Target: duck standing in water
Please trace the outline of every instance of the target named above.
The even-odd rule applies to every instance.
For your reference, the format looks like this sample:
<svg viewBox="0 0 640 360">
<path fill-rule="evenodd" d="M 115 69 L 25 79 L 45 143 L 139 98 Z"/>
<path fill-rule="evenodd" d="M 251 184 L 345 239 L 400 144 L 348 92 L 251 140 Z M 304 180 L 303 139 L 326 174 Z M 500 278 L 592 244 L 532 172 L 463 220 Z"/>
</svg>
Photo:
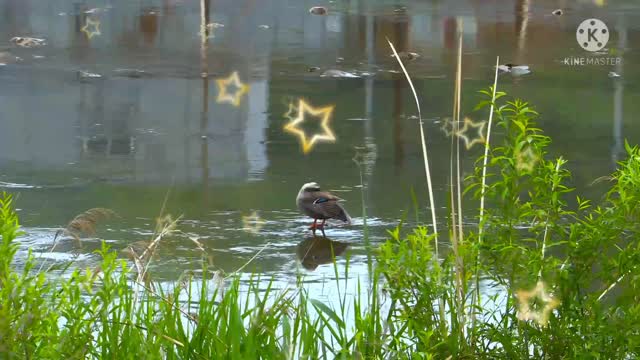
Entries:
<svg viewBox="0 0 640 360">
<path fill-rule="evenodd" d="M 310 228 L 315 233 L 315 229 L 321 229 L 324 233 L 324 225 L 327 219 L 338 219 L 349 224 L 352 221 L 349 215 L 339 202 L 344 200 L 328 192 L 321 191 L 319 185 L 314 182 L 303 184 L 297 196 L 296 201 L 298 209 L 307 216 L 314 218 L 314 221 Z M 322 219 L 322 224 L 318 225 L 317 221 Z"/>
</svg>

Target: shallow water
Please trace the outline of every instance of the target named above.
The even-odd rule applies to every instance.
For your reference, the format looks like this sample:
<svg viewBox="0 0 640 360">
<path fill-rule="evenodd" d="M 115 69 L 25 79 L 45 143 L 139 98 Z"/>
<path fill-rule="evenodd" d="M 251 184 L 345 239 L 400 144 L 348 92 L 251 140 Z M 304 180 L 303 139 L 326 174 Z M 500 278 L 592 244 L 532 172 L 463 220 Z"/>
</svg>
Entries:
<svg viewBox="0 0 640 360">
<path fill-rule="evenodd" d="M 485 119 L 486 113 L 472 112 L 480 90 L 491 84 L 496 55 L 503 63 L 528 64 L 532 72 L 524 76 L 500 75 L 499 88 L 533 103 L 541 114 L 540 127 L 554 139 L 550 155 L 568 158 L 575 187 L 597 200 L 603 189 L 591 181 L 612 171 L 623 152 L 623 139 L 637 144 L 640 127 L 633 117 L 640 111 L 639 61 L 640 5 L 633 1 L 566 1 L 562 17 L 550 14 L 559 6 L 557 1 L 329 1 L 207 1 L 206 22 L 214 24 L 205 42 L 200 35 L 200 3 L 195 1 L 54 1 L 0 0 L 0 109 L 0 188 L 19 195 L 17 203 L 25 231 L 23 251 L 29 246 L 53 262 L 75 258 L 81 266 L 96 262 L 97 239 L 85 239 L 80 249 L 72 239 L 64 237 L 51 252 L 54 234 L 77 214 L 94 207 L 110 208 L 120 216 L 99 225 L 97 235 L 118 250 L 150 237 L 167 193 L 166 213 L 181 217 L 179 232 L 162 241 L 152 274 L 158 280 L 174 281 L 186 270 L 199 269 L 202 256 L 193 239 L 200 241 L 212 266 L 230 273 L 260 253 L 244 270 L 273 275 L 282 283 L 295 282 L 296 273 L 305 273 L 307 281 L 321 287 L 335 274 L 328 262 L 329 240 L 315 237 L 306 229 L 311 222 L 296 211 L 294 200 L 300 185 L 313 180 L 342 197 L 355 222 L 350 226 L 330 222 L 325 235 L 342 251 L 340 265 L 350 256 L 352 276 L 366 275 L 366 253 L 363 238 L 362 193 L 366 204 L 370 238 L 375 245 L 402 219 L 415 223 L 410 188 L 415 188 L 421 208 L 419 218 L 425 221 L 427 200 L 415 106 L 384 37 L 388 37 L 400 51 L 420 54 L 406 63 L 420 95 L 439 212 L 445 210 L 450 141 L 440 127 L 451 113 L 457 25 L 464 28 L 463 85 L 463 112 L 476 122 Z M 295 135 L 284 131 L 302 97 L 312 107 L 335 105 L 330 124 L 337 141 L 317 144 L 305 155 Z M 589 54 L 578 45 L 574 35 L 580 22 L 593 16 L 606 22 L 610 30 L 609 55 Z M 225 102 L 217 81 L 235 73 L 246 88 L 229 86 L 230 93 L 245 89 L 247 93 Z M 566 65 L 564 59 L 592 56 L 621 57 L 620 65 Z M 15 35 L 46 39 L 44 47 L 20 48 L 9 41 Z M 481 149 L 476 144 L 465 156 L 463 172 L 467 174 Z M 248 229 L 242 218 L 255 213 L 261 220 L 259 229 Z M 308 14 L 309 7 L 324 4 L 330 9 L 327 17 Z M 321 130 L 316 120 L 303 129 L 309 133 Z M 361 147 L 360 168 L 354 163 L 355 147 Z M 466 222 L 473 225 L 475 211 L 467 208 Z M 88 20 L 99 26 L 83 30 Z M 610 70 L 623 76 L 610 79 Z"/>
</svg>

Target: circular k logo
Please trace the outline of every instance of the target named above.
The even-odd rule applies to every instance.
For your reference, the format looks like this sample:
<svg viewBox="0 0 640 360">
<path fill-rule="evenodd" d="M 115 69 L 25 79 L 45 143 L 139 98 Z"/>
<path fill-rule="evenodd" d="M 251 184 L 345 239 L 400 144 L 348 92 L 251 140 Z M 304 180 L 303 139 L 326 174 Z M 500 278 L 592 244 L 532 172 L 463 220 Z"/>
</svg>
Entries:
<svg viewBox="0 0 640 360">
<path fill-rule="evenodd" d="M 592 18 L 583 21 L 578 27 L 576 33 L 576 38 L 580 46 L 584 49 L 591 52 L 598 51 L 605 47 L 609 39 L 609 30 L 605 23 L 598 19 Z"/>
</svg>

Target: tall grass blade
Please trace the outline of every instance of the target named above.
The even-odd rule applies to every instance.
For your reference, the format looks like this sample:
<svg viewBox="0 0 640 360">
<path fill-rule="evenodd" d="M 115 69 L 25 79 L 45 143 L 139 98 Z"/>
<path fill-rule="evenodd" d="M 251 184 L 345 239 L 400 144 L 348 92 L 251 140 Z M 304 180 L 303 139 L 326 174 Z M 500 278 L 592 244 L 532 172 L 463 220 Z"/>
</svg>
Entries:
<svg viewBox="0 0 640 360">
<path fill-rule="evenodd" d="M 462 282 L 463 264 L 461 256 L 459 252 L 459 246 L 463 241 L 464 237 L 462 225 L 462 218 L 463 214 L 461 198 L 462 188 L 461 190 L 460 151 L 460 138 L 456 143 L 456 175 L 457 184 L 456 189 L 458 206 L 457 204 L 458 220 L 458 243 L 454 244 L 455 248 L 456 262 L 456 274 L 458 286 L 458 292 L 460 309 L 462 308 L 463 296 Z M 462 36 L 463 32 L 463 23 L 460 19 L 458 31 L 458 53 L 456 79 L 456 84 L 457 92 L 456 96 L 457 110 L 456 117 L 458 128 L 460 123 L 461 100 L 462 82 L 462 50 L 463 40 Z"/>
<path fill-rule="evenodd" d="M 486 183 L 486 176 L 488 160 L 488 154 L 490 147 L 490 139 L 493 120 L 494 108 L 496 96 L 498 75 L 499 57 L 498 55 L 496 61 L 493 86 L 492 91 L 492 99 L 490 107 L 490 112 L 487 127 L 487 131 L 485 143 L 481 181 L 481 191 L 479 217 L 478 240 L 478 251 L 476 257 L 475 270 L 475 292 L 474 294 L 476 307 L 480 308 L 481 303 L 480 284 L 480 271 L 479 267 L 480 263 L 480 247 L 482 243 L 484 220 L 485 199 Z M 475 336 L 475 330 L 476 310 L 472 314 L 472 326 Z"/>
<path fill-rule="evenodd" d="M 431 180 L 426 143 L 426 138 L 424 132 L 419 100 L 415 88 L 409 75 L 401 59 L 391 41 L 388 38 L 386 39 L 392 50 L 395 58 L 398 62 L 409 84 L 412 91 L 418 112 L 421 141 L 424 162 L 430 203 L 433 227 L 433 231 L 435 235 L 434 241 L 435 245 L 436 259 L 438 255 L 438 234 L 437 227 L 435 202 L 434 201 L 432 182 Z"/>
<path fill-rule="evenodd" d="M 462 44 L 463 24 L 462 20 L 459 20 L 458 35 L 458 54 L 457 59 L 456 82 L 456 111 L 455 115 L 456 123 L 456 131 L 459 131 L 461 102 L 462 76 Z M 457 194 L 458 230 L 459 240 L 461 244 L 463 241 L 462 217 L 461 186 L 460 157 L 460 138 L 456 143 L 456 166 Z"/>
<path fill-rule="evenodd" d="M 490 112 L 487 127 L 487 132 L 484 152 L 481 185 L 480 211 L 479 216 L 479 220 L 478 239 L 481 244 L 482 240 L 484 215 L 485 202 L 486 180 L 486 175 L 488 159 L 488 154 L 490 147 L 490 139 L 496 94 L 498 76 L 499 56 L 497 56 L 496 61 L 494 80 L 492 95 L 492 101 L 490 107 Z"/>
</svg>

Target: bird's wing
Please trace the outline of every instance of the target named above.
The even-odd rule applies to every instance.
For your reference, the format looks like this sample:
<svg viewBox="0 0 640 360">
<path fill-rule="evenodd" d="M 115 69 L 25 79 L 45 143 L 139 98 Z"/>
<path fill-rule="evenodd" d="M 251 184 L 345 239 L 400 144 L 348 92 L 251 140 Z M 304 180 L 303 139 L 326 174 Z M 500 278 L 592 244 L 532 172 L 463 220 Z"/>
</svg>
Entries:
<svg viewBox="0 0 640 360">
<path fill-rule="evenodd" d="M 338 218 L 347 217 L 341 214 L 346 213 L 343 207 L 337 202 L 342 200 L 342 199 L 334 195 L 327 192 L 314 192 L 313 195 L 313 199 L 312 207 L 314 211 L 323 215 L 326 217 L 331 218 L 337 217 Z"/>
</svg>

